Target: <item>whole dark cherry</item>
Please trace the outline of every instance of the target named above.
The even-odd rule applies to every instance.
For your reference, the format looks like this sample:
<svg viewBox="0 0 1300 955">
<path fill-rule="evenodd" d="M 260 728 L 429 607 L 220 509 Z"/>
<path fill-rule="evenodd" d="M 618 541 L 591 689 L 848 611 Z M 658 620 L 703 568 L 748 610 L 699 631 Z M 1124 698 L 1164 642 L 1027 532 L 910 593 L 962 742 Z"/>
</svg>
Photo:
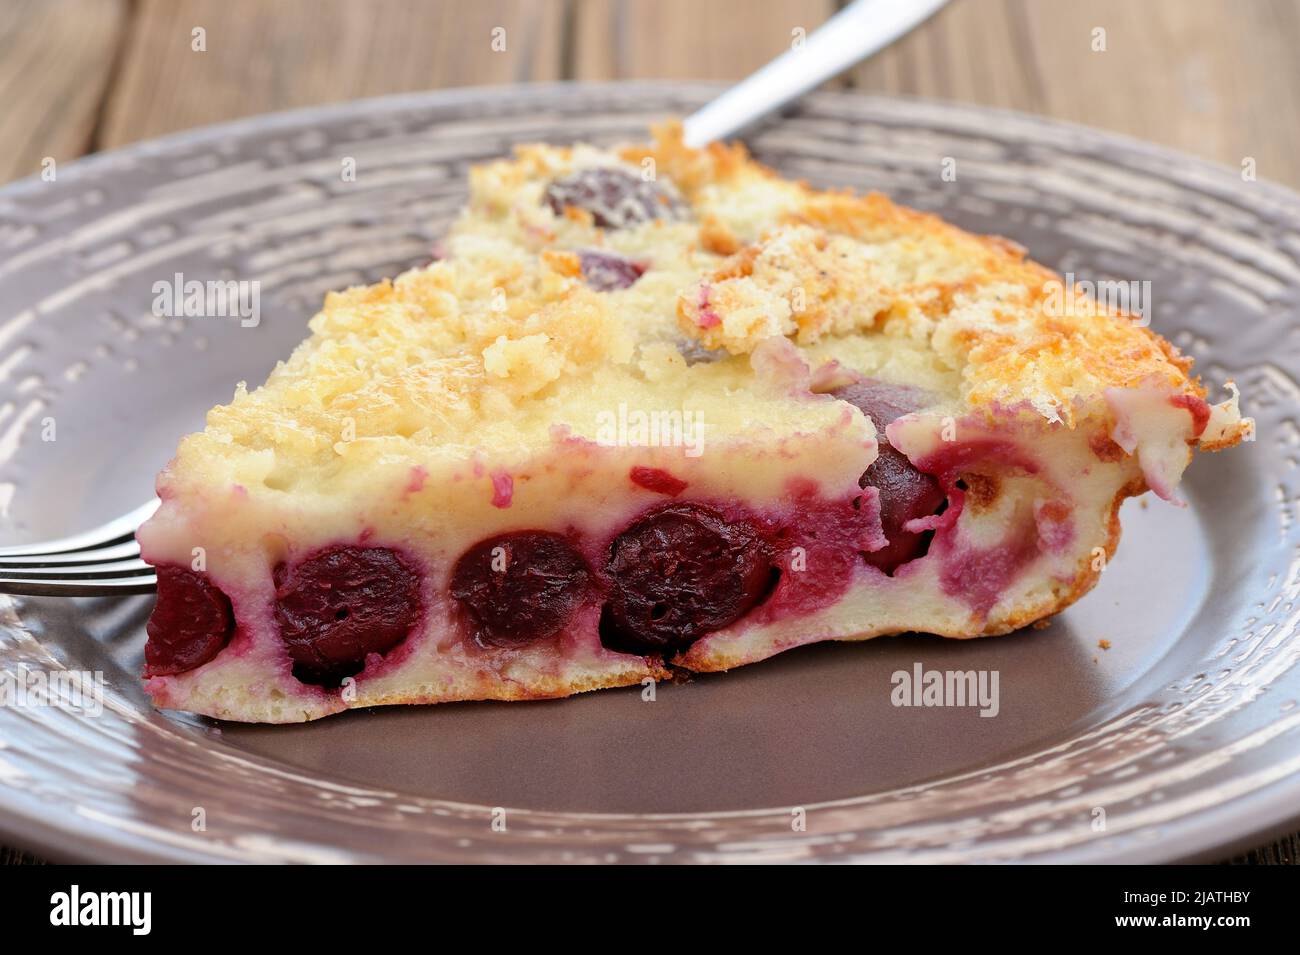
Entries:
<svg viewBox="0 0 1300 955">
<path fill-rule="evenodd" d="M 849 402 L 873 419 L 878 433 L 883 441 L 885 427 L 899 417 L 922 409 L 934 403 L 935 399 L 929 392 L 914 386 L 890 383 L 874 379 L 861 379 L 835 389 L 829 393 L 842 400 Z"/>
<path fill-rule="evenodd" d="M 660 219 L 679 219 L 685 217 L 685 206 L 673 191 L 630 171 L 616 168 L 598 167 L 578 171 L 548 183 L 543 199 L 555 214 L 562 216 L 566 207 L 572 206 L 589 212 L 597 226 L 608 229 L 623 229 Z"/>
<path fill-rule="evenodd" d="M 596 291 L 607 292 L 629 288 L 645 273 L 646 267 L 642 264 L 615 253 L 581 249 L 578 253 L 583 277 L 587 285 Z"/>
<path fill-rule="evenodd" d="M 450 592 L 461 606 L 474 639 L 482 646 L 516 648 L 552 637 L 566 625 L 587 595 L 590 576 L 585 560 L 569 540 L 559 534 L 541 531 L 519 531 L 488 538 L 471 547 L 458 561 L 452 573 Z"/>
<path fill-rule="evenodd" d="M 670 654 L 684 649 L 701 636 L 732 624 L 760 602 L 772 588 L 776 571 L 772 553 L 756 526 L 746 520 L 729 520 L 700 504 L 682 503 L 661 507 L 632 524 L 611 543 L 606 570 L 611 586 L 600 620 L 600 638 L 606 649 L 639 654 Z"/>
<path fill-rule="evenodd" d="M 860 478 L 859 485 L 876 487 L 879 492 L 882 528 L 888 544 L 884 549 L 862 555 L 867 562 L 890 575 L 902 564 L 925 554 L 931 534 L 904 531 L 904 525 L 912 519 L 933 515 L 941 510 L 946 501 L 946 495 L 935 478 L 916 469 L 905 455 L 890 446 L 885 435 L 885 427 L 899 417 L 925 407 L 933 401 L 926 392 L 917 388 L 868 379 L 834 389 L 831 394 L 852 404 L 871 417 L 876 427 L 879 444 L 879 456 Z"/>
<path fill-rule="evenodd" d="M 934 515 L 942 509 L 946 501 L 946 495 L 935 478 L 917 470 L 905 456 L 882 441 L 878 457 L 859 480 L 860 487 L 875 486 L 879 492 L 882 529 L 888 543 L 884 549 L 863 554 L 867 562 L 891 576 L 899 565 L 924 555 L 927 551 L 931 532 L 913 533 L 904 529 L 904 525 L 912 519 Z"/>
<path fill-rule="evenodd" d="M 157 567 L 157 601 L 146 627 L 148 638 L 144 652 L 146 677 L 174 675 L 191 670 L 210 661 L 228 644 L 235 627 L 231 602 L 225 593 L 209 582 L 204 575 L 182 567 L 165 565 Z"/>
<path fill-rule="evenodd" d="M 325 550 L 297 564 L 276 566 L 274 573 L 276 596 L 275 614 L 281 634 L 293 663 L 293 674 L 301 682 L 332 687 L 363 669 L 368 654 L 389 652 L 407 637 L 421 614 L 420 575 L 394 549 L 339 546 Z"/>
</svg>

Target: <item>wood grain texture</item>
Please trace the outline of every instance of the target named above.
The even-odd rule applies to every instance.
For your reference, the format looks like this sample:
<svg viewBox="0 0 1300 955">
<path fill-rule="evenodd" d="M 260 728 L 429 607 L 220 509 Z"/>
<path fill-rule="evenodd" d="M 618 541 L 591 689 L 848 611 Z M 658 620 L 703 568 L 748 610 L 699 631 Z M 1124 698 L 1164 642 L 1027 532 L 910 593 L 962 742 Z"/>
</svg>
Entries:
<svg viewBox="0 0 1300 955">
<path fill-rule="evenodd" d="M 567 4 L 561 0 L 477 0 L 460 3 L 431 3 L 420 0 L 278 0 L 273 4 L 236 0 L 139 0 L 123 56 L 121 74 L 108 101 L 101 144 L 110 147 L 168 132 L 247 115 L 375 95 L 449 86 L 560 79 L 563 33 Z M 206 52 L 192 49 L 194 29 L 205 30 Z M 504 29 L 504 50 L 493 50 L 494 29 Z"/>
<path fill-rule="evenodd" d="M 102 100 L 108 87 L 127 12 L 125 0 L 8 0 L 0 6 L 0 100 L 5 106 L 0 112 L 0 182 L 38 173 L 45 156 L 60 162 L 78 157 L 90 147 Z"/>
<path fill-rule="evenodd" d="M 853 86 L 866 90 L 907 93 L 1024 110 L 1130 134 L 1236 167 L 1247 157 L 1256 159 L 1258 177 L 1300 187 L 1300 83 L 1296 82 L 1295 45 L 1300 38 L 1300 3 L 1295 0 L 1090 0 L 1078 4 L 1035 0 L 956 0 L 923 27 L 851 72 Z"/>
<path fill-rule="evenodd" d="M 17 865 L 36 865 L 45 864 L 43 860 L 21 850 L 12 848 L 0 847 L 0 866 Z"/>
<path fill-rule="evenodd" d="M 789 47 L 796 27 L 810 32 L 843 4 L 832 0 L 242 0 L 4 0 L 0 8 L 1 181 L 35 173 L 46 155 L 57 160 L 188 127 L 263 112 L 372 95 L 449 86 L 559 79 L 738 79 Z M 841 80 L 864 90 L 908 93 L 1024 110 L 1123 132 L 1233 165 L 1253 156 L 1261 177 L 1300 187 L 1300 83 L 1296 83 L 1295 52 L 1300 45 L 1300 0 L 955 0 L 945 11 Z M 1291 836 L 1231 860 L 1246 863 L 1294 864 L 1300 854 L 1300 836 Z M 0 848 L 0 864 L 33 861 L 27 854 Z M 191 50 L 191 30 L 206 29 L 207 52 Z M 492 51 L 492 28 L 506 29 L 506 51 Z M 1096 28 L 1105 29 L 1106 51 L 1092 50 Z"/>
<path fill-rule="evenodd" d="M 810 34 L 838 9 L 834 0 L 576 0 L 574 8 L 574 78 L 587 80 L 630 79 L 739 79 L 791 48 L 796 29 Z"/>
<path fill-rule="evenodd" d="M 1274 842 L 1228 860 L 1228 864 L 1239 865 L 1300 865 L 1300 834 L 1292 834 Z"/>
</svg>

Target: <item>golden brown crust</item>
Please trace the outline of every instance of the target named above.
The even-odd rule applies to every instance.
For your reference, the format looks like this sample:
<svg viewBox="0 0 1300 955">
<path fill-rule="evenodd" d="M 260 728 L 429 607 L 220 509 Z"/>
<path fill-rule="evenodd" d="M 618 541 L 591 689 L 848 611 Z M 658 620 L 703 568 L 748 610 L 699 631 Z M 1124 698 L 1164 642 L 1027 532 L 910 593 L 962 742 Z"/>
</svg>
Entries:
<svg viewBox="0 0 1300 955">
<path fill-rule="evenodd" d="M 673 672 L 657 661 L 646 657 L 647 670 L 580 675 L 566 678 L 546 677 L 535 679 L 526 684 L 513 680 L 505 680 L 483 677 L 479 679 L 476 686 L 458 691 L 453 698 L 457 700 L 480 700 L 519 701 L 559 699 L 580 693 L 642 684 L 647 679 L 657 682 L 673 679 Z M 447 695 L 416 692 L 396 692 L 379 695 L 368 696 L 357 705 L 422 704 L 448 701 Z"/>
<path fill-rule="evenodd" d="M 475 499 L 484 512 L 498 507 L 494 478 L 482 475 L 508 452 L 525 461 L 563 459 L 556 444 L 577 436 L 614 400 L 691 399 L 709 407 L 711 436 L 828 435 L 814 423 L 806 373 L 828 361 L 874 375 L 880 368 L 941 398 L 944 412 L 1075 434 L 1116 477 L 1090 499 L 1096 537 L 1111 489 L 1139 467 L 1162 494 L 1175 484 L 1185 463 L 1181 432 L 1169 442 L 1170 404 L 1206 429 L 1188 444 L 1215 451 L 1249 437 L 1233 399 L 1207 411 L 1190 360 L 1132 316 L 1096 303 L 1002 237 L 973 235 L 877 194 L 857 196 L 786 181 L 749 158 L 743 146 L 684 147 L 679 127 L 661 129 L 655 143 L 620 152 L 625 173 L 640 167 L 669 181 L 690 206 L 690 215 L 637 223 L 627 229 L 596 229 L 591 212 L 569 205 L 556 214 L 543 197 L 557 176 L 617 161 L 592 147 L 519 149 L 515 157 L 473 172 L 471 205 L 447 239 L 448 254 L 436 264 L 369 287 L 329 295 L 310 337 L 262 388 L 212 411 L 206 431 L 187 439 L 163 484 L 174 498 L 240 494 L 272 510 L 297 481 L 342 512 L 340 494 L 367 502 L 378 483 L 433 488 L 492 481 L 492 494 Z M 934 625 L 953 638 L 1006 633 L 1070 606 L 1095 585 L 1118 543 L 1122 499 L 1147 489 L 1134 477 L 1114 495 L 1098 556 L 1066 551 L 1017 606 L 987 622 L 955 597 Z M 472 671 L 395 692 L 381 691 L 357 705 L 471 699 L 543 699 L 670 675 L 661 664 L 509 677 Z M 582 276 L 587 254 L 598 250 L 636 265 L 640 277 L 626 289 L 591 289 Z M 993 523 L 1010 490 L 998 476 L 967 475 L 967 509 Z M 699 344 L 740 357 L 688 364 L 684 355 Z M 1120 410 L 1111 408 L 1112 391 L 1133 389 L 1155 397 Z M 701 652 L 695 670 L 724 669 L 740 657 Z M 861 472 L 862 439 L 852 443 L 849 487 Z M 802 470 L 815 470 L 817 450 L 788 455 Z M 523 501 L 529 488 L 528 466 L 510 480 Z M 1059 526 L 1070 516 L 1037 509 Z M 1015 498 L 1023 518 L 1032 495 Z"/>
<path fill-rule="evenodd" d="M 626 162 L 650 161 L 693 205 L 695 223 L 651 223 L 638 234 L 608 234 L 592 227 L 590 214 L 570 205 L 556 217 L 539 200 L 541 187 L 579 158 L 579 148 L 521 147 L 514 158 L 474 169 L 471 210 L 450 236 L 456 253 L 430 267 L 369 287 L 331 294 L 311 325 L 315 334 L 261 388 L 211 412 L 207 433 L 189 440 L 211 452 L 275 450 L 277 471 L 332 467 L 344 432 L 440 445 L 510 414 L 535 393 L 581 395 L 593 374 L 613 372 L 635 381 L 638 349 L 665 341 L 670 323 L 710 348 L 744 355 L 774 335 L 787 335 L 802 346 L 886 337 L 928 350 L 933 365 L 956 378 L 966 410 L 1022 410 L 1066 425 L 1105 414 L 1104 391 L 1159 379 L 1172 394 L 1203 398 L 1204 388 L 1187 374 L 1191 362 L 1147 327 L 1061 287 L 1058 275 L 1024 258 L 1024 249 L 1001 237 L 971 235 L 931 215 L 898 206 L 882 195 L 817 190 L 782 178 L 751 160 L 742 146 L 684 147 L 679 126 L 668 125 L 653 144 L 622 150 Z M 585 288 L 576 249 L 629 242 L 655 264 L 651 274 L 618 302 Z M 1207 450 L 1241 441 L 1245 430 L 1225 421 L 1200 443 Z"/>
<path fill-rule="evenodd" d="M 700 230 L 700 243 L 702 248 L 716 255 L 729 256 L 738 252 L 742 247 L 740 239 L 723 223 L 715 216 L 710 215 L 704 217 Z"/>
<path fill-rule="evenodd" d="M 699 288 L 684 292 L 678 307 L 681 328 L 710 347 L 745 353 L 770 333 L 788 334 L 805 344 L 828 334 L 862 334 L 881 330 L 881 317 L 892 323 L 923 323 L 935 350 L 964 372 L 966 401 L 971 408 L 1030 406 L 1045 417 L 1072 425 L 1095 411 L 1106 388 L 1130 388 L 1156 378 L 1176 393 L 1204 397 L 1204 388 L 1188 377 L 1191 361 L 1128 313 L 1096 302 L 1079 287 L 1066 288 L 1059 275 L 1025 258 L 1025 249 L 1004 237 L 971 235 L 930 214 L 895 205 L 884 195 L 815 190 L 795 183 L 800 197 L 776 224 L 703 279 Z M 682 145 L 679 126 L 659 128 L 655 145 L 624 151 L 629 158 L 653 157 L 689 197 L 744 180 L 776 177 L 737 147 L 715 147 L 697 154 Z M 802 308 L 784 308 L 794 290 L 805 299 Z M 786 321 L 756 321 L 755 314 L 778 315 L 790 311 Z M 839 243 L 836 254 L 827 255 L 827 243 Z M 853 323 L 831 317 L 855 314 Z"/>
</svg>

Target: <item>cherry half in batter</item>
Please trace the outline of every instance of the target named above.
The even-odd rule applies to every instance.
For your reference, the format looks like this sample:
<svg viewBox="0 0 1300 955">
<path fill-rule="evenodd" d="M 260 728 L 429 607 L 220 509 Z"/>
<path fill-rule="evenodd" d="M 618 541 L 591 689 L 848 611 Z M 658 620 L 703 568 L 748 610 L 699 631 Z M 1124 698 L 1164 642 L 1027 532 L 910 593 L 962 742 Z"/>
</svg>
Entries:
<svg viewBox="0 0 1300 955">
<path fill-rule="evenodd" d="M 588 567 L 577 549 L 561 534 L 539 531 L 519 531 L 485 539 L 468 550 L 458 561 L 452 573 L 450 591 L 463 610 L 474 638 L 480 645 L 501 648 L 520 647 L 552 637 L 567 624 L 588 593 L 589 577 Z"/>
<path fill-rule="evenodd" d="M 335 546 L 292 566 L 281 564 L 275 568 L 275 617 L 293 665 L 294 676 L 302 682 L 325 686 L 338 686 L 344 678 L 362 671 L 369 655 L 387 653 L 408 637 L 421 613 L 420 574 L 393 549 L 377 547 Z"/>
<path fill-rule="evenodd" d="M 687 208 L 673 192 L 629 170 L 607 167 L 599 167 L 580 170 L 555 180 L 546 187 L 544 201 L 556 215 L 564 215 L 566 207 L 575 207 L 589 212 L 596 226 L 607 229 L 629 228 L 654 220 L 684 218 Z"/>
<path fill-rule="evenodd" d="M 772 552 L 756 525 L 746 520 L 727 520 L 710 508 L 695 503 L 678 503 L 659 508 L 634 523 L 612 541 L 606 569 L 611 588 L 600 618 L 601 643 L 609 649 L 636 654 L 670 654 L 684 649 L 701 636 L 732 624 L 762 600 L 773 586 L 775 569 Z"/>
<path fill-rule="evenodd" d="M 903 529 L 907 521 L 936 514 L 946 504 L 946 496 L 939 482 L 934 476 L 920 471 L 901 453 L 888 444 L 885 434 L 886 426 L 899 417 L 929 405 L 927 393 L 919 389 L 870 379 L 864 379 L 833 390 L 832 395 L 853 405 L 873 419 L 879 443 L 879 456 L 859 479 L 860 487 L 874 486 L 879 490 L 882 529 L 889 545 L 882 549 L 862 555 L 867 562 L 890 575 L 902 564 L 925 554 L 931 536 L 929 532 L 915 533 Z"/>
<path fill-rule="evenodd" d="M 194 669 L 213 659 L 229 642 L 235 627 L 231 603 L 226 594 L 209 582 L 204 575 L 183 567 L 165 565 L 157 567 L 158 599 L 147 625 L 148 640 L 145 647 L 145 678 L 174 675 Z"/>
</svg>

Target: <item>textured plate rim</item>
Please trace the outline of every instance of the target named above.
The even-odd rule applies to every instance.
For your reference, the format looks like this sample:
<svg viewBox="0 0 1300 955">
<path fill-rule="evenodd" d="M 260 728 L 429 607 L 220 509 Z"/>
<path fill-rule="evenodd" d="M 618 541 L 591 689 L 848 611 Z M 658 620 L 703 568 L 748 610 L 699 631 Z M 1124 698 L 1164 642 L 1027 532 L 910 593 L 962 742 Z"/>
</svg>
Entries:
<svg viewBox="0 0 1300 955">
<path fill-rule="evenodd" d="M 64 180 L 89 174 L 128 158 L 202 145 L 225 137 L 264 132 L 321 121 L 337 121 L 379 110 L 424 109 L 471 103 L 503 94 L 546 103 L 566 94 L 628 92 L 687 95 L 715 92 L 727 84 L 687 81 L 638 81 L 601 83 L 573 82 L 468 87 L 396 94 L 264 114 L 181 131 L 68 162 L 59 170 Z M 1298 771 L 1247 793 L 1160 823 L 1164 838 L 1158 842 L 1141 840 L 1142 827 L 1128 831 L 1129 844 L 1115 849 L 1104 840 L 1039 855 L 1034 860 L 1058 863 L 1196 861 L 1214 858 L 1300 825 L 1300 775 Z M 97 827 L 85 833 L 42 817 L 0 788 L 0 828 L 15 844 L 32 846 L 54 858 L 70 861 L 112 861 L 229 862 L 230 858 L 157 841 L 146 842 Z M 1200 170 L 1225 182 L 1238 173 L 1230 167 L 1126 135 L 1016 111 L 921 97 L 842 91 L 811 93 L 806 102 L 911 103 L 945 112 L 1005 120 L 1115 145 L 1130 152 Z M 1281 184 L 1263 180 L 1251 184 L 1263 192 L 1263 198 L 1285 208 L 1287 215 L 1300 219 L 1300 195 Z M 0 200 L 22 196 L 44 185 L 37 175 L 0 186 Z M 547 813 L 576 820 L 641 820 L 672 817 L 634 814 Z M 755 811 L 675 814 L 676 818 L 717 818 L 755 815 Z M 815 857 L 810 861 L 858 861 L 872 856 Z M 274 767 L 276 761 L 244 753 L 247 762 Z M 261 861 L 261 856 L 251 852 L 247 861 Z M 1165 845 L 1176 845 L 1176 851 L 1159 851 Z"/>
</svg>

